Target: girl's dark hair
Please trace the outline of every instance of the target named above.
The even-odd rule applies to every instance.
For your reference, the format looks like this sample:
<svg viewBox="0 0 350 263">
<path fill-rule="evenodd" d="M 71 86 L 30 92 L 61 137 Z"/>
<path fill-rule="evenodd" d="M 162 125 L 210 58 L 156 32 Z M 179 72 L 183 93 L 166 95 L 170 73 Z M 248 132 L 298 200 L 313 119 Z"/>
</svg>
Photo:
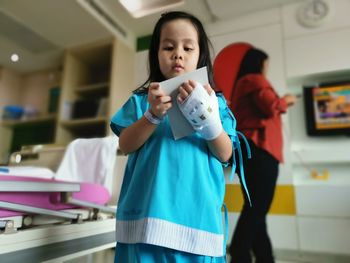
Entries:
<svg viewBox="0 0 350 263">
<path fill-rule="evenodd" d="M 260 74 L 262 73 L 264 61 L 268 59 L 268 54 L 263 51 L 259 49 L 254 48 L 250 48 L 247 52 L 242 60 L 240 68 L 236 78 L 236 84 L 238 80 L 246 75 L 251 74 Z"/>
<path fill-rule="evenodd" d="M 156 24 L 151 38 L 149 50 L 148 59 L 149 75 L 146 81 L 139 87 L 133 92 L 147 92 L 148 88 L 148 84 L 151 82 L 160 82 L 166 79 L 161 72 L 159 65 L 158 56 L 158 52 L 160 44 L 160 40 L 161 32 L 163 25 L 168 22 L 179 19 L 186 19 L 190 21 L 197 30 L 200 52 L 197 68 L 200 68 L 205 66 L 207 67 L 209 83 L 214 89 L 213 72 L 211 60 L 210 53 L 212 46 L 202 24 L 199 19 L 192 15 L 188 13 L 179 11 L 175 11 L 171 12 L 168 12 L 162 15 Z"/>
</svg>

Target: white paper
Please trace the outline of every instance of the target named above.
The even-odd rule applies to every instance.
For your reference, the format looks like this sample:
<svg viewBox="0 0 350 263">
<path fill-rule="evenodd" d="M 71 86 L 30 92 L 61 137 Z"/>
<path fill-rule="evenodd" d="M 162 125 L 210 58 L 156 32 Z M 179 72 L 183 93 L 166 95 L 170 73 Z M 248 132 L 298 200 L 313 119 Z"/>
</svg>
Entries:
<svg viewBox="0 0 350 263">
<path fill-rule="evenodd" d="M 172 96 L 172 107 L 168 111 L 168 115 L 173 135 L 176 140 L 194 133 L 194 129 L 184 116 L 178 107 L 176 101 L 178 93 L 177 88 L 183 83 L 189 80 L 195 81 L 203 85 L 208 84 L 208 78 L 206 66 L 196 70 L 173 78 L 167 80 L 160 83 L 161 88 L 166 94 Z"/>
</svg>

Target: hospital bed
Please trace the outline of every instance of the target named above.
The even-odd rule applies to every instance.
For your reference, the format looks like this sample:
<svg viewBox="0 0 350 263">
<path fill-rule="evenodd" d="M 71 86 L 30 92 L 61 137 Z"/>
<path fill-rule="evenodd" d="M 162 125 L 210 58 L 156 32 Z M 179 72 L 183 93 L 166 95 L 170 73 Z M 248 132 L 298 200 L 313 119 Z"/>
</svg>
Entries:
<svg viewBox="0 0 350 263">
<path fill-rule="evenodd" d="M 116 203 L 118 195 L 114 193 L 110 194 L 103 186 L 92 183 L 79 183 L 48 179 L 8 175 L 0 175 L 0 262 L 19 262 L 24 259 L 28 262 L 61 262 L 109 248 L 113 248 L 115 244 L 115 207 L 106 204 Z M 121 173 L 124 168 L 126 157 L 118 154 L 114 174 Z M 46 151 L 37 151 L 33 156 L 37 159 Z M 120 188 L 120 180 L 114 183 L 117 192 Z M 27 162 L 31 162 L 30 157 L 21 158 Z M 28 148 L 21 155 L 28 154 Z M 13 153 L 18 155 L 22 153 Z"/>
</svg>

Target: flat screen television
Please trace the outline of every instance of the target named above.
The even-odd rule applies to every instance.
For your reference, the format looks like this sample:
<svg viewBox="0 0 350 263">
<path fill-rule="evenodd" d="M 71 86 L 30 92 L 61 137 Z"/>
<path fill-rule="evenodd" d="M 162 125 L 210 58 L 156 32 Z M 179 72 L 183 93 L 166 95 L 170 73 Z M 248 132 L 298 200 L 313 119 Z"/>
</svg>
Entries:
<svg viewBox="0 0 350 263">
<path fill-rule="evenodd" d="M 307 134 L 311 136 L 341 135 L 350 135 L 350 81 L 347 82 L 327 83 L 316 86 L 308 86 L 303 88 L 304 102 L 306 117 Z"/>
</svg>

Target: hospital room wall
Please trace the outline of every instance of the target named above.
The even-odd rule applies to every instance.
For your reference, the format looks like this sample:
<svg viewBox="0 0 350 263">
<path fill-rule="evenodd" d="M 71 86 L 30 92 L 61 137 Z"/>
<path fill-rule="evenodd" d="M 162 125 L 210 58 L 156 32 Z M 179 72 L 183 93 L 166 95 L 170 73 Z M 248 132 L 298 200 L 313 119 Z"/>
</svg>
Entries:
<svg viewBox="0 0 350 263">
<path fill-rule="evenodd" d="M 284 151 L 286 161 L 280 168 L 280 174 L 274 200 L 268 216 L 268 226 L 275 249 L 293 251 L 297 253 L 301 251 L 322 253 L 349 254 L 350 234 L 350 209 L 348 201 L 350 197 L 350 177 L 348 173 L 350 161 L 350 147 L 348 137 L 322 138 L 311 138 L 306 135 L 303 104 L 302 98 L 293 109 L 283 117 L 285 146 Z M 226 45 L 233 42 L 246 41 L 268 52 L 271 60 L 269 78 L 280 94 L 289 93 L 302 94 L 302 86 L 310 81 L 332 80 L 349 76 L 349 65 L 348 61 L 350 41 L 350 19 L 345 10 L 350 10 L 349 1 L 343 0 L 332 1 L 335 13 L 332 19 L 327 23 L 317 28 L 304 28 L 297 23 L 295 17 L 295 12 L 301 2 L 248 15 L 230 21 L 208 24 L 206 26 L 216 53 Z M 242 202 L 241 193 L 236 179 L 233 184 L 228 181 L 226 196 L 226 200 L 230 213 L 230 237 L 232 234 Z M 135 58 L 135 83 L 140 84 L 147 75 L 147 51 L 139 51 Z M 311 178 L 309 170 L 314 169 L 321 172 L 325 168 L 330 170 L 330 178 L 326 180 L 316 180 Z M 326 153 L 332 146 L 332 153 L 341 158 L 330 159 Z"/>
<path fill-rule="evenodd" d="M 350 243 L 350 205 L 348 201 L 350 197 L 350 141 L 348 136 L 343 136 L 311 138 L 306 133 L 303 104 L 299 103 L 290 111 L 289 120 L 291 127 L 291 142 L 290 146 L 293 180 L 296 202 L 296 209 L 299 243 L 301 250 L 345 254 L 349 255 Z M 345 80 L 350 80 L 350 66 L 349 62 L 350 54 L 350 18 L 348 14 L 350 7 L 350 1 L 344 0 L 328 1 L 331 9 L 331 16 L 320 26 L 312 29 L 303 27 L 295 21 L 295 13 L 299 5 L 295 4 L 282 8 L 282 29 L 284 41 L 286 77 L 289 91 L 296 93 L 302 93 L 302 86 L 317 83 Z M 329 179 L 323 180 L 311 179 L 310 170 L 315 170 L 319 175 L 325 171 L 329 173 Z"/>
<path fill-rule="evenodd" d="M 283 117 L 285 145 L 284 150 L 286 162 L 281 166 L 280 174 L 274 200 L 268 217 L 269 227 L 275 248 L 282 249 L 327 253 L 349 254 L 350 230 L 350 207 L 347 201 L 350 197 L 350 178 L 348 173 L 350 166 L 350 143 L 347 137 L 319 138 L 312 138 L 306 135 L 303 103 L 302 99 Z M 350 79 L 350 73 L 348 60 L 350 53 L 348 47 L 350 43 L 350 20 L 346 11 L 350 9 L 350 2 L 342 0 L 331 1 L 331 7 L 334 14 L 328 22 L 316 28 L 305 28 L 296 22 L 296 11 L 302 3 L 293 4 L 250 15 L 238 20 L 223 24 L 213 24 L 208 27 L 216 52 L 227 44 L 236 41 L 247 41 L 258 47 L 267 51 L 271 58 L 269 78 L 280 94 L 288 92 L 302 95 L 302 86 L 311 82 L 330 81 L 346 78 Z M 315 170 L 320 173 L 324 170 L 331 172 L 328 180 L 311 179 L 310 170 Z M 231 221 L 236 222 L 240 204 L 235 204 L 231 210 Z M 238 187 L 234 185 L 227 185 L 227 195 Z M 334 159 L 327 154 L 331 148 Z M 230 234 L 234 226 L 230 225 Z"/>
<path fill-rule="evenodd" d="M 348 137 L 320 138 L 311 138 L 306 135 L 303 104 L 302 98 L 283 119 L 285 144 L 284 151 L 286 162 L 281 167 L 275 198 L 268 217 L 269 227 L 275 248 L 280 249 L 296 250 L 325 253 L 349 254 L 350 209 L 348 201 L 350 197 L 350 178 L 348 173 L 350 161 L 350 148 Z M 328 22 L 317 28 L 304 28 L 297 23 L 295 14 L 301 3 L 287 5 L 280 8 L 268 10 L 254 14 L 230 23 L 210 25 L 211 38 L 217 51 L 227 44 L 236 41 L 247 41 L 267 51 L 271 59 L 269 78 L 280 94 L 288 92 L 302 95 L 302 86 L 310 82 L 329 81 L 350 77 L 348 59 L 350 55 L 348 47 L 350 43 L 350 20 L 346 12 L 350 7 L 350 1 L 339 0 L 331 2 L 334 15 Z M 327 168 L 330 173 L 329 179 L 323 181 L 312 179 L 310 175 L 310 170 L 322 171 Z M 231 219 L 236 223 L 240 205 L 236 204 L 231 211 Z M 239 187 L 228 185 L 227 194 Z M 331 159 L 327 153 L 330 148 L 335 157 Z M 229 232 L 233 231 L 233 224 Z"/>
</svg>

